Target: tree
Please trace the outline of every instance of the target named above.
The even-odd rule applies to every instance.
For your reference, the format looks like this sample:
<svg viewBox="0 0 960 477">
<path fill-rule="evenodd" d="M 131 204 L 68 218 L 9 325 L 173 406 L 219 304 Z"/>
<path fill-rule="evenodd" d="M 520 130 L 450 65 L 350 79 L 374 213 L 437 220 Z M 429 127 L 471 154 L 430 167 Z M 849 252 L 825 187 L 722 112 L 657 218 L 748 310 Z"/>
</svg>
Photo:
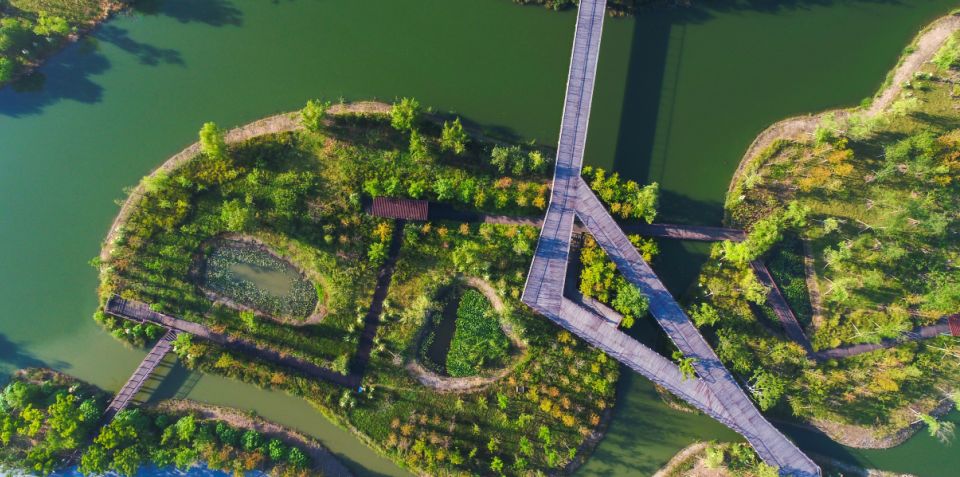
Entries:
<svg viewBox="0 0 960 477">
<path fill-rule="evenodd" d="M 700 303 L 699 307 L 695 306 L 691 309 L 691 316 L 695 324 L 699 327 L 715 325 L 720 319 L 720 315 L 716 308 L 707 303 Z"/>
<path fill-rule="evenodd" d="M 213 159 L 222 159 L 225 157 L 226 147 L 224 136 L 224 132 L 218 128 L 216 124 L 212 122 L 206 122 L 199 131 L 200 145 L 200 152 Z"/>
<path fill-rule="evenodd" d="M 426 140 L 424 138 L 417 130 L 414 129 L 410 131 L 409 146 L 409 152 L 412 158 L 416 161 L 425 161 L 429 156 L 429 151 Z"/>
<path fill-rule="evenodd" d="M 241 232 L 247 229 L 253 219 L 253 212 L 243 202 L 238 199 L 223 202 L 220 217 L 225 229 L 232 232 Z"/>
<path fill-rule="evenodd" d="M 394 103 L 391 110 L 391 126 L 400 131 L 409 131 L 415 129 L 420 113 L 420 104 L 416 99 L 408 98 L 402 98 L 399 103 Z"/>
<path fill-rule="evenodd" d="M 139 468 L 141 460 L 142 460 L 136 446 L 131 446 L 122 449 L 115 453 L 111 465 L 111 469 L 127 477 L 133 477 Z"/>
<path fill-rule="evenodd" d="M 490 469 L 497 473 L 502 473 L 504 465 L 503 461 L 498 457 L 494 457 L 490 464 Z"/>
<path fill-rule="evenodd" d="M 378 266 L 383 263 L 386 259 L 387 255 L 387 248 L 385 243 L 381 242 L 375 242 L 370 245 L 367 253 L 368 259 L 373 266 Z"/>
<path fill-rule="evenodd" d="M 4 56 L 0 56 L 0 83 L 5 82 L 11 80 L 15 71 L 16 67 L 16 63 L 12 60 Z"/>
<path fill-rule="evenodd" d="M 54 35 L 65 36 L 71 32 L 70 24 L 64 18 L 56 16 L 49 15 L 45 12 L 41 11 L 36 24 L 33 29 L 34 33 L 40 36 L 52 36 Z"/>
<path fill-rule="evenodd" d="M 253 451 L 260 448 L 264 445 L 264 439 L 262 435 L 258 432 L 251 429 L 243 433 L 241 440 L 243 448 L 248 451 Z"/>
<path fill-rule="evenodd" d="M 411 182 L 408 188 L 407 192 L 409 196 L 415 199 L 420 199 L 426 191 L 426 183 L 422 180 L 416 180 Z"/>
<path fill-rule="evenodd" d="M 954 435 L 955 429 L 954 423 L 950 421 L 940 421 L 935 417 L 928 414 L 916 413 L 920 421 L 924 422 L 928 427 L 929 435 L 937 439 L 942 443 L 947 443 L 951 441 Z"/>
<path fill-rule="evenodd" d="M 756 277 L 752 270 L 746 269 L 743 274 L 739 283 L 741 292 L 745 299 L 759 305 L 765 304 L 769 291 Z"/>
<path fill-rule="evenodd" d="M 197 429 L 197 424 L 193 414 L 189 414 L 182 417 L 174 424 L 177 436 L 180 441 L 186 443 L 192 441 Z"/>
<path fill-rule="evenodd" d="M 698 359 L 691 357 L 685 357 L 681 350 L 677 350 L 673 352 L 672 357 L 676 362 L 684 380 L 694 378 L 696 372 L 694 364 Z"/>
<path fill-rule="evenodd" d="M 767 410 L 775 405 L 783 394 L 785 390 L 785 381 L 781 378 L 773 374 L 762 369 L 756 369 L 751 379 L 749 388 L 754 398 L 762 410 Z"/>
<path fill-rule="evenodd" d="M 95 445 L 88 446 L 81 457 L 79 468 L 80 472 L 85 475 L 103 475 L 108 469 L 109 457 L 106 450 L 103 446 Z"/>
<path fill-rule="evenodd" d="M 318 99 L 308 100 L 304 107 L 300 112 L 300 124 L 306 129 L 313 132 L 319 131 L 323 126 L 325 117 L 330 104 L 322 102 Z"/>
<path fill-rule="evenodd" d="M 64 448 L 75 448 L 79 443 L 82 418 L 80 407 L 76 404 L 78 399 L 76 395 L 60 393 L 56 395 L 55 402 L 49 406 L 47 412 L 49 416 L 47 422 L 53 432 L 63 440 L 60 446 Z"/>
<path fill-rule="evenodd" d="M 462 125 L 459 116 L 451 123 L 444 121 L 440 144 L 443 151 L 451 151 L 457 155 L 462 155 L 465 151 L 469 138 Z"/>
<path fill-rule="evenodd" d="M 268 446 L 268 455 L 272 461 L 281 461 L 285 459 L 287 454 L 287 447 L 278 439 L 274 438 L 269 441 Z"/>
<path fill-rule="evenodd" d="M 634 319 L 644 316 L 648 310 L 648 302 L 645 296 L 634 286 L 625 280 L 620 280 L 617 287 L 617 292 L 612 304 L 615 310 L 616 310 L 624 315 L 624 321 L 620 324 L 625 328 L 629 328 L 633 323 Z"/>
<path fill-rule="evenodd" d="M 287 456 L 287 461 L 293 468 L 298 469 L 303 469 L 307 467 L 309 463 L 309 459 L 303 452 L 303 451 L 296 447 L 292 447 L 289 452 Z"/>
</svg>

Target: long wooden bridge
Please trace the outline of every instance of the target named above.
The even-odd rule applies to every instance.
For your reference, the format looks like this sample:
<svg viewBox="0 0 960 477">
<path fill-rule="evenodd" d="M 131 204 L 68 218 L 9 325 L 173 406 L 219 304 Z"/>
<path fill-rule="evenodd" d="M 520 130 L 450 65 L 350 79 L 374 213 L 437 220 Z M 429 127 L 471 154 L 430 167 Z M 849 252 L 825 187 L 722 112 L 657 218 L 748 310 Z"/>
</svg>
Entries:
<svg viewBox="0 0 960 477">
<path fill-rule="evenodd" d="M 779 468 L 781 475 L 820 476 L 820 468 L 765 419 L 754 406 L 695 327 L 580 176 L 590 113 L 606 0 L 580 0 L 551 196 L 523 295 L 524 303 L 690 403 L 744 436 L 766 462 Z M 615 323 L 564 297 L 563 293 L 575 217 L 579 218 L 616 264 L 621 273 L 647 296 L 652 314 L 685 356 L 695 359 L 695 367 L 699 378 L 686 379 L 675 364 L 618 330 Z"/>
<path fill-rule="evenodd" d="M 138 367 L 108 406 L 105 411 L 104 415 L 107 420 L 111 419 L 119 412 L 123 410 L 130 404 L 146 382 L 162 361 L 165 356 L 172 348 L 172 344 L 179 332 L 168 329 L 142 361 Z"/>
</svg>

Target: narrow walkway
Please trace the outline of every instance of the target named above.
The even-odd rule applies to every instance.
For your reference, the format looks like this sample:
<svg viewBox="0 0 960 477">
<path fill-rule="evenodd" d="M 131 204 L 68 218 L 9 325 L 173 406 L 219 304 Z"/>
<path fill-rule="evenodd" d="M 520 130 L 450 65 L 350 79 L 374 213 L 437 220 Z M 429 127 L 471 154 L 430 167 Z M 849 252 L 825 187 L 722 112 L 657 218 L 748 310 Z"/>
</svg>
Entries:
<svg viewBox="0 0 960 477">
<path fill-rule="evenodd" d="M 799 344 L 805 349 L 808 355 L 813 355 L 813 350 L 809 340 L 782 292 L 776 283 L 768 269 L 762 260 L 757 259 L 751 262 L 751 266 L 759 282 L 768 289 L 767 302 L 771 307 L 777 316 L 787 335 L 790 339 Z"/>
<path fill-rule="evenodd" d="M 580 0 L 551 197 L 522 298 L 526 304 L 655 382 L 665 387 L 743 435 L 765 461 L 778 467 L 782 475 L 820 476 L 820 469 L 766 420 L 752 404 L 672 297 L 580 177 L 604 17 L 605 0 Z M 563 297 L 575 216 L 580 218 L 630 282 L 639 287 L 648 297 L 652 313 L 671 338 L 686 355 L 697 359 L 696 368 L 702 379 L 685 379 L 676 365 L 618 330 L 615 324 Z"/>
<path fill-rule="evenodd" d="M 383 310 L 383 303 L 386 298 L 399 255 L 403 239 L 403 229 L 406 222 L 402 220 L 395 220 L 388 252 L 387 258 L 379 270 L 375 288 L 370 307 L 364 319 L 364 329 L 360 337 L 357 349 L 352 361 L 351 368 L 352 374 L 359 381 L 363 376 L 370 358 L 375 336 L 380 323 Z"/>
<path fill-rule="evenodd" d="M 550 201 L 541 231 L 536 253 L 532 262 L 523 295 L 523 301 L 536 309 L 558 315 L 560 311 L 566 268 L 574 222 L 577 191 L 585 146 L 604 20 L 606 0 L 581 0 L 579 4 L 574 39 L 568 76 L 558 148 Z"/>
<path fill-rule="evenodd" d="M 169 329 L 157 342 L 151 350 L 145 357 L 132 375 L 107 407 L 104 414 L 106 420 L 110 420 L 119 412 L 125 409 L 142 388 L 145 383 L 166 355 L 172 348 L 172 343 L 179 332 Z"/>
<path fill-rule="evenodd" d="M 846 358 L 882 349 L 890 348 L 911 341 L 917 341 L 931 339 L 943 335 L 960 337 L 960 314 L 956 314 L 941 319 L 937 324 L 915 328 L 899 337 L 894 339 L 885 339 L 879 343 L 865 343 L 823 350 L 815 353 L 814 357 L 819 360 L 836 359 Z"/>
<path fill-rule="evenodd" d="M 696 327 L 689 319 L 672 296 L 588 186 L 582 182 L 579 186 L 579 197 L 577 214 L 601 247 L 606 251 L 626 280 L 640 289 L 648 299 L 651 313 L 684 356 L 695 359 L 694 366 L 701 379 L 720 399 L 730 415 L 734 416 L 737 425 L 731 426 L 743 435 L 765 461 L 780 468 L 782 472 L 791 475 L 819 475 L 819 468 L 778 430 L 763 417 L 719 359 Z"/>
<path fill-rule="evenodd" d="M 273 350 L 263 348 L 252 341 L 238 338 L 215 332 L 203 325 L 153 311 L 147 304 L 114 296 L 110 298 L 104 308 L 104 312 L 115 317 L 143 323 L 151 323 L 206 339 L 225 347 L 263 358 L 281 365 L 286 366 L 314 377 L 347 387 L 355 387 L 359 382 L 359 378 L 353 375 L 345 376 L 322 366 Z"/>
</svg>

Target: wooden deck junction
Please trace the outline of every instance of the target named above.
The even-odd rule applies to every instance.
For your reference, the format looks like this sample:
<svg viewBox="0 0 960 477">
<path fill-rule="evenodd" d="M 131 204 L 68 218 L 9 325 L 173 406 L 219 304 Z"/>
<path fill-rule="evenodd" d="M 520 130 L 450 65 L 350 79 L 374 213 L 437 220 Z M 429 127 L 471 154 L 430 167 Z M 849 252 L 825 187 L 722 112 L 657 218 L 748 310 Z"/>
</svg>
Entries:
<svg viewBox="0 0 960 477">
<path fill-rule="evenodd" d="M 606 352 L 632 369 L 659 384 L 744 436 L 765 461 L 779 468 L 782 475 L 820 476 L 820 468 L 762 416 L 723 365 L 696 328 L 646 263 L 580 176 L 589 118 L 606 0 L 580 0 L 551 197 L 523 295 L 524 302 L 550 319 Z M 618 330 L 615 323 L 564 297 L 566 271 L 576 215 L 611 257 L 623 275 L 648 297 L 651 312 L 677 346 L 688 357 L 696 358 L 697 379 L 685 379 L 675 364 Z"/>
</svg>

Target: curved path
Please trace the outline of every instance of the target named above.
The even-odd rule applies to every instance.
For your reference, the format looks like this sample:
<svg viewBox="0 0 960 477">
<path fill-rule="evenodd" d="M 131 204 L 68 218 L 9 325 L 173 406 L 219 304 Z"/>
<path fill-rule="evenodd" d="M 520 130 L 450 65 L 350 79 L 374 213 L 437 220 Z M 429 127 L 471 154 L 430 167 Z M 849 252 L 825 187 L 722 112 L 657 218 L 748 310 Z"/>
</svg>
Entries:
<svg viewBox="0 0 960 477">
<path fill-rule="evenodd" d="M 744 436 L 764 461 L 779 468 L 782 475 L 820 476 L 820 468 L 768 422 L 753 405 L 685 314 L 580 176 L 589 118 L 606 0 L 580 0 L 551 197 L 523 295 L 524 303 L 643 375 L 654 381 Z M 579 216 L 589 231 L 612 258 L 623 275 L 648 296 L 651 312 L 685 356 L 695 359 L 699 379 L 686 379 L 676 365 L 617 329 L 616 325 L 563 296 L 575 216 Z"/>
<path fill-rule="evenodd" d="M 260 136 L 298 130 L 302 129 L 299 119 L 299 111 L 279 114 L 258 120 L 230 130 L 224 134 L 226 144 L 236 144 Z M 142 179 L 125 200 L 106 237 L 99 258 L 104 261 L 109 260 L 117 235 L 136 208 L 145 191 L 145 184 Z M 332 105 L 328 111 L 329 115 L 355 114 L 359 113 L 374 114 L 388 114 L 392 106 L 384 103 L 368 101 Z M 171 157 L 150 173 L 147 177 L 155 177 L 159 174 L 168 174 L 174 171 L 199 154 L 200 150 L 199 142 L 195 142 Z"/>
<path fill-rule="evenodd" d="M 870 105 L 861 113 L 865 119 L 872 118 L 884 111 L 899 97 L 904 82 L 911 79 L 920 68 L 932 59 L 939 49 L 955 31 L 960 30 L 960 16 L 948 15 L 937 20 L 927 26 L 911 44 L 914 48 L 913 52 L 903 57 L 882 90 L 875 95 Z M 728 196 L 746 167 L 755 156 L 765 150 L 778 139 L 795 139 L 812 135 L 824 117 L 833 114 L 844 117 L 856 112 L 856 107 L 788 118 L 773 124 L 759 134 L 750 145 L 741 160 L 728 188 Z"/>
<path fill-rule="evenodd" d="M 425 367 L 414 357 L 406 366 L 407 371 L 421 384 L 441 392 L 458 393 L 474 392 L 490 385 L 507 376 L 523 360 L 523 355 L 513 358 L 508 366 L 499 369 L 488 375 L 464 377 L 452 377 L 439 374 Z M 508 338 L 522 353 L 526 352 L 527 345 L 515 332 L 513 328 L 503 318 L 503 314 L 507 311 L 506 306 L 492 285 L 485 280 L 475 277 L 462 277 L 463 281 L 469 286 L 474 288 L 487 298 L 496 312 L 502 316 L 499 322 L 501 327 Z"/>
</svg>

